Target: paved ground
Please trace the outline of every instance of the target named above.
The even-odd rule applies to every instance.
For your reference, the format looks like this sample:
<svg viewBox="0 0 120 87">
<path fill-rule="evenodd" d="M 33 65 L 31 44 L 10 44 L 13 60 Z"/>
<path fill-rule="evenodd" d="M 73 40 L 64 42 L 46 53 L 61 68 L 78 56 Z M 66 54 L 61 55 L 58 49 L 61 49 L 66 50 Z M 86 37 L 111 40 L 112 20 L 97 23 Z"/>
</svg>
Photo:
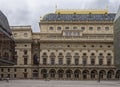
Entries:
<svg viewBox="0 0 120 87">
<path fill-rule="evenodd" d="M 99 83 L 96 81 L 53 81 L 49 80 L 51 81 L 37 80 L 10 80 L 8 84 L 6 81 L 0 81 L 0 87 L 120 87 L 120 81 L 102 81 Z"/>
</svg>

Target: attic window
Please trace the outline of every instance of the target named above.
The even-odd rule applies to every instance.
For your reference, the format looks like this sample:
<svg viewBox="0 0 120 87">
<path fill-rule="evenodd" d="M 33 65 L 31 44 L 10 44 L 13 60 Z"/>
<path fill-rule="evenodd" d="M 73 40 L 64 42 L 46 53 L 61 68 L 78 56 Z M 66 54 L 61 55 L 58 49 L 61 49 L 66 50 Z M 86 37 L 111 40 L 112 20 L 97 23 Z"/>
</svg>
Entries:
<svg viewBox="0 0 120 87">
<path fill-rule="evenodd" d="M 97 27 L 98 32 L 100 29 L 101 31 L 101 27 Z"/>
<path fill-rule="evenodd" d="M 69 27 L 65 27 L 65 29 L 69 29 Z"/>
<path fill-rule="evenodd" d="M 61 30 L 61 27 L 57 27 L 57 30 Z"/>
<path fill-rule="evenodd" d="M 73 27 L 73 29 L 77 29 L 77 27 Z"/>
<path fill-rule="evenodd" d="M 53 30 L 54 28 L 53 27 L 49 27 L 49 30 Z"/>
<path fill-rule="evenodd" d="M 29 35 L 26 33 L 24 33 L 24 37 L 27 37 Z"/>
</svg>

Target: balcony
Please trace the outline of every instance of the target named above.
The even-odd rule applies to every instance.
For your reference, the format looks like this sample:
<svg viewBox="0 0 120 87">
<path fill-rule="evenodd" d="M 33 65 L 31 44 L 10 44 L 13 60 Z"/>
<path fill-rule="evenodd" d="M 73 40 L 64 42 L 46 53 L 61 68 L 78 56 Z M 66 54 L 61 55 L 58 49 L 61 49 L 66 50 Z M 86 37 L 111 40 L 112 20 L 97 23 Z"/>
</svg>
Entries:
<svg viewBox="0 0 120 87">
<path fill-rule="evenodd" d="M 65 36 L 57 35 L 51 36 L 53 35 L 50 35 L 46 36 L 42 37 L 41 36 L 40 41 L 50 41 L 48 40 L 58 41 L 62 40 L 67 41 L 71 40 L 74 41 L 100 41 L 105 42 L 103 41 L 113 42 L 113 36 L 108 36 L 110 37 L 106 36 L 93 36 L 95 37 L 91 36 Z"/>
</svg>

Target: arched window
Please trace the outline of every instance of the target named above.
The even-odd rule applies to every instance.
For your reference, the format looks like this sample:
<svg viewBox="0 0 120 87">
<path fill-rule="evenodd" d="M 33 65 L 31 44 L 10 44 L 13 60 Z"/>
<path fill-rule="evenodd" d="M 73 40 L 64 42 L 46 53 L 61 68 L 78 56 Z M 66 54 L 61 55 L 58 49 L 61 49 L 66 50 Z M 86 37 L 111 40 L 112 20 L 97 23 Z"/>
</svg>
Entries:
<svg viewBox="0 0 120 87">
<path fill-rule="evenodd" d="M 70 53 L 67 53 L 66 56 L 66 64 L 69 65 L 71 64 L 71 57 L 72 57 Z"/>
<path fill-rule="evenodd" d="M 93 59 L 95 58 L 91 59 L 91 65 L 95 65 L 95 59 Z"/>
<path fill-rule="evenodd" d="M 79 54 L 77 53 L 75 53 L 74 57 L 75 65 L 79 65 Z"/>
<path fill-rule="evenodd" d="M 99 65 L 103 65 L 103 59 L 99 59 Z"/>
<path fill-rule="evenodd" d="M 44 52 L 42 56 L 43 61 L 43 65 L 46 65 L 47 63 L 47 56 L 48 58 L 47 53 Z"/>
<path fill-rule="evenodd" d="M 59 59 L 58 61 L 60 66 L 61 65 L 63 64 L 63 54 L 61 53 L 59 53 L 58 57 Z"/>
<path fill-rule="evenodd" d="M 50 55 L 51 61 L 51 65 L 54 65 L 55 63 L 55 53 L 52 52 Z"/>
<path fill-rule="evenodd" d="M 39 59 L 36 53 L 33 57 L 33 63 L 34 65 L 38 65 L 39 63 Z"/>
</svg>

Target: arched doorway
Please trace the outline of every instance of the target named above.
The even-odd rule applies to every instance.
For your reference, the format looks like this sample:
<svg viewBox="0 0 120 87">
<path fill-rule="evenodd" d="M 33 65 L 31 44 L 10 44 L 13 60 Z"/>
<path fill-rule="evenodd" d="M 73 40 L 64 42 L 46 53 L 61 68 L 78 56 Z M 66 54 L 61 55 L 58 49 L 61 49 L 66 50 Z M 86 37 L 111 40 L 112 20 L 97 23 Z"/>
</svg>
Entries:
<svg viewBox="0 0 120 87">
<path fill-rule="evenodd" d="M 60 69 L 61 70 L 58 70 L 57 74 L 58 72 L 58 78 L 62 79 L 64 74 L 64 70 Z"/>
<path fill-rule="evenodd" d="M 101 70 L 99 73 L 99 78 L 101 79 L 105 79 L 106 72 L 104 71 L 106 70 Z"/>
<path fill-rule="evenodd" d="M 83 78 L 84 80 L 88 79 L 89 71 L 88 70 L 84 70 L 82 74 L 83 74 Z"/>
<path fill-rule="evenodd" d="M 72 77 L 72 70 L 66 70 L 66 78 L 69 79 Z"/>
<path fill-rule="evenodd" d="M 35 78 L 35 79 L 39 77 L 38 74 L 38 70 L 33 70 L 33 78 Z"/>
<path fill-rule="evenodd" d="M 75 79 L 79 79 L 80 77 L 80 70 L 75 70 L 74 73 L 74 77 Z"/>
<path fill-rule="evenodd" d="M 93 80 L 97 79 L 97 71 L 96 70 L 92 70 L 91 73 L 91 79 Z"/>
<path fill-rule="evenodd" d="M 120 79 L 120 71 L 119 69 L 116 73 L 116 77 L 115 75 L 116 79 Z"/>
<path fill-rule="evenodd" d="M 53 69 L 52 68 L 49 72 L 50 76 L 51 79 L 55 78 L 56 71 Z"/>
<path fill-rule="evenodd" d="M 113 75 L 114 75 L 114 71 L 113 70 L 109 70 L 111 71 L 108 71 L 107 75 L 107 79 L 112 79 Z"/>
<path fill-rule="evenodd" d="M 43 78 L 47 78 L 48 76 L 47 70 L 46 69 L 42 69 L 41 72 Z"/>
</svg>

